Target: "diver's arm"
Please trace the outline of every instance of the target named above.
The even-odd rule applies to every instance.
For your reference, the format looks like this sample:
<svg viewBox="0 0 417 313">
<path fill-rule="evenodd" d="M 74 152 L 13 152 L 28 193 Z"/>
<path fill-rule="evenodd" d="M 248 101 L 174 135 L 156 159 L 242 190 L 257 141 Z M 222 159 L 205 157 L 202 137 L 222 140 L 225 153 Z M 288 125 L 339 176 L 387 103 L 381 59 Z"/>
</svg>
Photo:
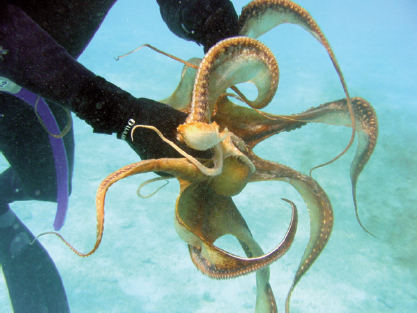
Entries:
<svg viewBox="0 0 417 313">
<path fill-rule="evenodd" d="M 59 45 L 38 25 L 18 7 L 6 4 L 0 13 L 0 44 L 4 50 L 8 50 L 0 62 L 0 76 L 4 76 L 23 87 L 47 100 L 57 103 L 75 113 L 93 127 L 94 132 L 109 134 L 114 133 L 126 140 L 134 150 L 144 159 L 166 157 L 179 157 L 178 153 L 169 146 L 160 140 L 157 134 L 149 130 L 142 130 L 135 132 L 135 139 L 132 143 L 130 132 L 132 123 L 155 126 L 169 139 L 175 140 L 175 131 L 178 125 L 183 124 L 187 115 L 164 104 L 143 98 L 138 99 L 90 71 L 68 54 L 66 50 Z"/>
<path fill-rule="evenodd" d="M 110 133 L 117 132 L 123 122 L 116 113 L 119 105 L 129 105 L 135 98 L 103 79 L 98 77 L 69 55 L 67 51 L 53 40 L 46 32 L 18 7 L 6 4 L 0 16 L 0 24 L 1 44 L 7 52 L 0 63 L 0 75 L 5 76 L 19 85 L 40 96 L 47 100 L 57 103 L 74 112 L 93 126 L 96 132 Z M 109 99 L 113 103 L 106 103 Z"/>
<path fill-rule="evenodd" d="M 238 17 L 231 0 L 157 0 L 160 7 L 161 15 L 163 19 L 171 31 L 179 37 L 203 45 L 205 52 L 212 46 L 222 39 L 237 35 L 238 29 Z"/>
</svg>

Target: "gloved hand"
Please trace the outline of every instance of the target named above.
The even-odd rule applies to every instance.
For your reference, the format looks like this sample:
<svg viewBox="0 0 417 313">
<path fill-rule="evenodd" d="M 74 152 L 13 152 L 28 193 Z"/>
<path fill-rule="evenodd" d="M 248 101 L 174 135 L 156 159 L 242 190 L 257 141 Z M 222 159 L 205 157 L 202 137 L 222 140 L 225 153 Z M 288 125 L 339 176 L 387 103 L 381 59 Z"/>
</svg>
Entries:
<svg viewBox="0 0 417 313">
<path fill-rule="evenodd" d="M 141 98 L 138 99 L 114 85 L 108 82 L 101 77 L 95 76 L 94 78 L 86 80 L 83 84 L 77 95 L 71 104 L 71 110 L 93 127 L 94 132 L 110 134 L 117 133 L 118 138 L 126 140 L 135 152 L 140 156 L 142 160 L 158 158 L 179 158 L 183 157 L 173 148 L 162 140 L 156 132 L 150 129 L 138 128 L 134 131 L 134 140 L 131 139 L 131 131 L 135 125 L 147 125 L 156 127 L 166 138 L 172 141 L 185 151 L 195 157 L 206 158 L 211 158 L 211 151 L 196 151 L 181 143 L 176 140 L 176 130 L 179 125 L 185 122 L 186 116 L 188 115 L 169 106 L 149 99 Z"/>
<path fill-rule="evenodd" d="M 161 16 L 171 31 L 179 37 L 191 41 L 204 45 L 204 51 L 206 52 L 220 40 L 237 35 L 238 31 L 238 17 L 231 0 L 187 0 L 177 1 L 157 0 L 160 6 Z"/>
<path fill-rule="evenodd" d="M 136 153 L 140 156 L 142 160 L 162 158 L 182 158 L 183 156 L 173 149 L 170 145 L 163 141 L 154 130 L 143 128 L 136 128 L 133 134 L 133 142 L 131 135 L 134 125 L 146 125 L 155 127 L 168 139 L 176 144 L 186 152 L 198 158 L 211 158 L 211 151 L 199 151 L 191 149 L 187 146 L 177 140 L 175 135 L 177 127 L 184 122 L 188 115 L 180 111 L 176 110 L 169 106 L 146 98 L 139 98 L 131 108 L 131 112 L 124 112 L 125 116 L 126 124 L 124 128 L 118 132 L 118 138 L 124 139 Z"/>
</svg>

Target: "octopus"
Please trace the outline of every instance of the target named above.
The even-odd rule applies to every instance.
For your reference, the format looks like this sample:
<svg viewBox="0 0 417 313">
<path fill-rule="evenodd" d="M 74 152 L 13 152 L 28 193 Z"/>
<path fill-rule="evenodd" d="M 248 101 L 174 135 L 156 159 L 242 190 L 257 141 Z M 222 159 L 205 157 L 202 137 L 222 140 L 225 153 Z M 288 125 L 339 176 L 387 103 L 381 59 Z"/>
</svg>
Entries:
<svg viewBox="0 0 417 313">
<path fill-rule="evenodd" d="M 177 130 L 178 139 L 190 148 L 198 150 L 212 149 L 212 159 L 196 159 L 165 137 L 154 126 L 136 125 L 132 132 L 138 127 L 151 128 L 184 157 L 146 160 L 128 165 L 109 175 L 99 186 L 96 198 L 97 218 L 97 236 L 94 248 L 88 253 L 80 253 L 55 232 L 77 255 L 86 256 L 93 254 L 100 245 L 104 229 L 104 207 L 106 194 L 110 186 L 123 178 L 147 172 L 157 172 L 175 177 L 180 185 L 180 192 L 176 202 L 174 224 L 179 237 L 187 243 L 192 262 L 204 274 L 216 279 L 227 279 L 255 272 L 257 287 L 256 312 L 277 312 L 277 305 L 269 282 L 270 264 L 278 259 L 290 249 L 295 237 L 298 218 L 296 205 L 289 200 L 283 199 L 292 210 L 291 222 L 283 239 L 271 252 L 265 253 L 253 237 L 246 222 L 231 198 L 243 192 L 247 184 L 263 181 L 282 181 L 290 184 L 299 192 L 306 204 L 310 218 L 310 237 L 288 293 L 285 306 L 286 312 L 290 312 L 290 300 L 294 289 L 322 252 L 330 238 L 334 222 L 332 205 L 323 188 L 311 177 L 282 164 L 260 158 L 253 151 L 256 145 L 266 139 L 282 132 L 294 131 L 309 123 L 322 123 L 353 128 L 351 139 L 345 150 L 332 160 L 318 167 L 331 163 L 343 154 L 352 145 L 354 137 L 358 134 L 358 147 L 350 169 L 353 200 L 357 218 L 360 223 L 357 211 L 356 186 L 360 174 L 371 157 L 377 141 L 378 127 L 375 111 L 365 99 L 350 97 L 340 68 L 331 47 L 317 24 L 307 11 L 292 1 L 284 0 L 255 0 L 244 7 L 239 18 L 239 36 L 228 38 L 218 43 L 207 52 L 203 59 L 192 59 L 185 63 L 179 86 L 169 98 L 161 101 L 177 109 L 188 113 L 188 118 Z M 288 115 L 274 115 L 262 111 L 273 99 L 278 86 L 279 76 L 278 63 L 269 48 L 255 38 L 283 23 L 292 23 L 302 27 L 315 37 L 326 50 L 339 76 L 346 98 L 326 103 L 298 114 Z M 232 235 L 238 239 L 246 257 L 237 256 L 216 246 L 215 241 L 225 235 Z M 249 100 L 234 85 L 246 82 L 253 83 L 259 91 L 256 100 Z M 231 99 L 239 99 L 244 105 L 235 104 Z"/>
</svg>

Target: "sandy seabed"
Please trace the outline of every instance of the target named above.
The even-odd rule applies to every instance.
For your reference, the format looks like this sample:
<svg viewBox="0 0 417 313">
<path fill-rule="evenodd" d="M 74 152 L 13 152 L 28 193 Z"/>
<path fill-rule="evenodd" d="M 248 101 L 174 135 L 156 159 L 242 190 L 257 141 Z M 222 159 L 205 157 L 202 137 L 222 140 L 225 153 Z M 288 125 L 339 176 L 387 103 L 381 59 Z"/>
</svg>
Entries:
<svg viewBox="0 0 417 313">
<path fill-rule="evenodd" d="M 360 216 L 365 227 L 380 238 L 376 240 L 362 230 L 356 220 L 351 195 L 349 172 L 355 148 L 333 164 L 314 172 L 314 177 L 327 193 L 333 205 L 335 220 L 332 236 L 324 251 L 295 289 L 291 302 L 292 312 L 413 312 L 417 306 L 417 241 L 416 146 L 417 126 L 417 24 L 415 20 L 417 5 L 415 1 L 311 1 L 297 1 L 312 14 L 332 46 L 344 74 L 351 96 L 363 97 L 371 103 L 377 112 L 380 132 L 375 153 L 359 179 L 357 193 Z M 254 312 L 256 295 L 255 274 L 224 281 L 210 279 L 199 272 L 191 262 L 186 244 L 178 237 L 173 227 L 174 208 L 179 186 L 175 180 L 148 200 L 138 198 L 135 191 L 140 184 L 155 175 L 147 174 L 125 179 L 111 187 L 107 197 L 104 239 L 98 251 L 88 258 L 79 258 L 54 236 L 44 236 L 40 240 L 54 260 L 62 276 L 72 312 Z M 146 43 L 184 59 L 203 56 L 202 48 L 173 36 L 162 21 L 155 1 L 119 0 L 79 61 L 88 68 L 136 96 L 159 100 L 171 95 L 179 81 L 182 65 L 150 50 L 144 49 L 117 62 L 113 58 Z M 264 111 L 279 114 L 298 113 L 311 107 L 344 97 L 340 82 L 324 49 L 313 37 L 301 28 L 293 25 L 281 25 L 260 38 L 274 53 L 280 66 L 280 84 L 275 99 Z M 292 200 L 298 206 L 300 219 L 294 244 L 286 255 L 272 265 L 270 282 L 276 298 L 279 311 L 283 313 L 285 299 L 309 237 L 309 215 L 302 198 L 289 184 L 275 182 L 249 184 L 234 200 L 247 222 L 255 238 L 265 251 L 270 251 L 281 241 L 287 229 L 291 212 L 282 197 Z M 93 134 L 90 126 L 75 117 L 76 155 L 73 187 L 67 221 L 60 233 L 78 249 L 85 252 L 92 248 L 95 240 L 95 193 L 100 182 L 110 173 L 125 165 L 139 161 L 127 144 L 111 136 Z M 314 166 L 328 161 L 340 152 L 349 141 L 349 128 L 314 124 L 293 132 L 278 135 L 257 146 L 256 153 L 261 157 L 287 165 L 306 174 Z M 34 234 L 51 230 L 57 204 L 32 201 L 12 204 L 11 208 Z M 0 305 L 2 312 L 12 312 L 4 279 L 0 275 Z M 236 241 L 226 236 L 217 243 L 225 249 L 243 255 Z M 7 161 L 0 157 L 0 171 L 8 167 Z M 233 1 L 238 12 L 246 1 Z M 155 186 L 150 185 L 144 192 L 151 192 Z M 254 90 L 249 87 L 243 87 L 249 94 Z"/>
</svg>

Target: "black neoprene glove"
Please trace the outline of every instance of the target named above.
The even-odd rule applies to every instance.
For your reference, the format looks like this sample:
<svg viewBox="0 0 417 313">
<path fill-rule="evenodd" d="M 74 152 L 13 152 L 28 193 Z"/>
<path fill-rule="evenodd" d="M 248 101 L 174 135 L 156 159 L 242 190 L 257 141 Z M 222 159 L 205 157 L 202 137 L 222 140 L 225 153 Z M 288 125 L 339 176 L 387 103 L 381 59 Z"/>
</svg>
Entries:
<svg viewBox="0 0 417 313">
<path fill-rule="evenodd" d="M 94 132 L 107 134 L 116 133 L 118 138 L 126 140 L 131 147 L 143 160 L 161 158 L 178 158 L 182 157 L 176 150 L 162 140 L 155 131 L 143 128 L 135 128 L 133 142 L 131 136 L 131 132 L 135 125 L 146 125 L 155 127 L 168 139 L 175 143 L 188 153 L 196 157 L 207 158 L 211 157 L 211 151 L 196 151 L 177 141 L 175 136 L 177 127 L 185 121 L 187 114 L 179 111 L 167 105 L 145 98 L 136 98 L 101 77 L 97 76 L 86 82 L 72 103 L 73 110 L 80 118 L 84 120 L 93 127 Z"/>
<path fill-rule="evenodd" d="M 187 114 L 174 109 L 168 105 L 144 98 L 140 98 L 135 101 L 131 108 L 131 112 L 124 112 L 127 122 L 122 131 L 118 131 L 118 138 L 124 139 L 136 153 L 140 156 L 142 160 L 158 158 L 182 158 L 182 156 L 168 144 L 162 140 L 154 130 L 143 128 L 135 128 L 133 135 L 133 142 L 131 138 L 132 125 L 147 125 L 156 127 L 165 137 L 176 144 L 188 153 L 196 157 L 207 158 L 211 157 L 211 151 L 199 151 L 191 149 L 187 146 L 177 141 L 175 135 L 177 127 L 185 122 Z"/>
<path fill-rule="evenodd" d="M 204 51 L 207 52 L 209 48 L 221 40 L 229 37 L 236 36 L 238 32 L 238 17 L 231 0 L 156 0 L 160 6 L 161 16 L 171 31 L 179 37 L 191 41 L 204 45 Z"/>
</svg>

